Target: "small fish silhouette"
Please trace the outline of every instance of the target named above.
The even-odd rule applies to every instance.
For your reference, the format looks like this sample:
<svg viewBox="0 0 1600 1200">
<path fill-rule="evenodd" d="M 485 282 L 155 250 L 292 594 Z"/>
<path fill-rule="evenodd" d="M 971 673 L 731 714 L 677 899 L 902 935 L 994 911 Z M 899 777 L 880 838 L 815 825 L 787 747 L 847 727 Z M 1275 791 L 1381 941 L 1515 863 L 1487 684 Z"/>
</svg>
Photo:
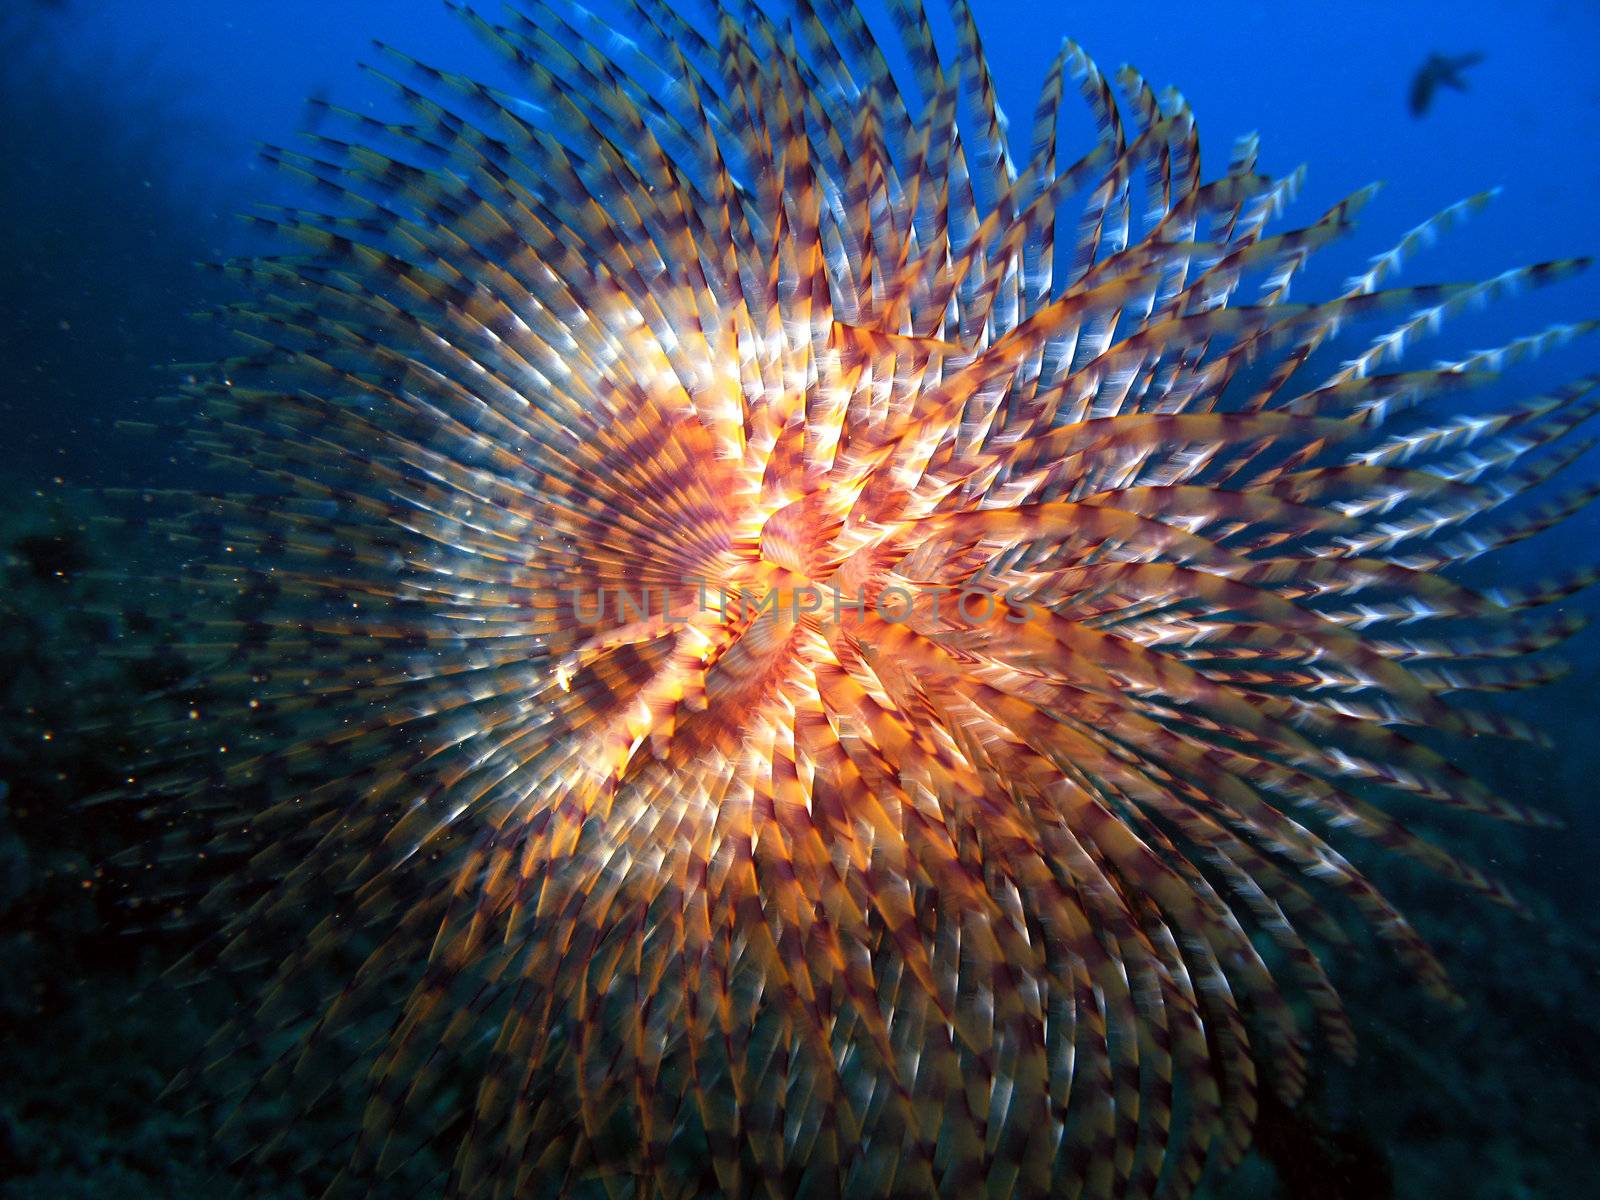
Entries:
<svg viewBox="0 0 1600 1200">
<path fill-rule="evenodd" d="M 1416 117 L 1421 117 L 1428 111 L 1437 88 L 1443 84 L 1464 92 L 1468 86 L 1460 72 L 1483 61 L 1484 55 L 1479 52 L 1470 52 L 1456 57 L 1433 52 L 1413 77 L 1409 100 L 1410 112 Z"/>
</svg>

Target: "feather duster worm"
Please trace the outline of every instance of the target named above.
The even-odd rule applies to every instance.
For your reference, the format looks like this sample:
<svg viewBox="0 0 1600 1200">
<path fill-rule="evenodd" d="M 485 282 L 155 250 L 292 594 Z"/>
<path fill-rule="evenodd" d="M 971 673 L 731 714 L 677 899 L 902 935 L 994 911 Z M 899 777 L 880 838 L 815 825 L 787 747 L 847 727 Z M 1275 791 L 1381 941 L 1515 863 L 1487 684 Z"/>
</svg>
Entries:
<svg viewBox="0 0 1600 1200">
<path fill-rule="evenodd" d="M 956 54 L 942 61 L 919 0 L 891 3 L 900 71 L 845 0 L 801 0 L 783 19 L 743 6 L 699 28 L 656 0 L 634 0 L 627 39 L 583 9 L 528 0 L 502 22 L 462 13 L 514 66 L 514 94 L 385 51 L 377 75 L 408 110 L 399 122 L 333 109 L 349 130 L 265 153 L 326 201 L 255 218 L 305 249 L 226 266 L 260 297 L 227 313 L 249 348 L 194 395 L 190 443 L 254 485 L 181 498 L 155 525 L 187 549 L 194 707 L 145 786 L 217 853 L 245 856 L 205 903 L 222 927 L 190 964 L 203 973 L 268 958 L 274 983 L 217 1041 L 281 1047 L 259 1088 L 313 1107 L 332 1090 L 368 1096 L 340 1183 L 380 1191 L 418 1138 L 450 1142 L 449 1195 L 1181 1196 L 1245 1151 L 1260 1087 L 1297 1095 L 1312 1023 L 1338 1055 L 1354 1041 L 1318 953 L 1348 941 L 1326 899 L 1353 906 L 1434 993 L 1453 994 L 1434 956 L 1327 835 L 1363 836 L 1496 900 L 1501 889 L 1390 815 L 1398 795 L 1531 823 L 1409 732 L 1530 737 L 1516 722 L 1445 699 L 1547 679 L 1537 659 L 1576 625 L 1537 611 L 1595 577 L 1474 592 L 1445 569 L 1536 533 L 1590 501 L 1597 487 L 1505 510 L 1583 449 L 1565 436 L 1596 411 L 1594 381 L 1502 412 L 1427 421 L 1417 406 L 1588 328 L 1561 327 L 1431 368 L 1401 366 L 1407 347 L 1466 306 L 1576 269 L 1559 261 L 1460 286 L 1393 287 L 1402 257 L 1484 201 L 1476 197 L 1427 221 L 1330 300 L 1291 304 L 1288 287 L 1311 253 L 1350 228 L 1364 191 L 1302 228 L 1272 231 L 1300 180 L 1265 178 L 1249 138 L 1208 182 L 1188 106 L 1124 70 L 1113 84 L 1069 41 L 1046 78 L 1025 142 L 1008 131 L 967 4 L 952 4 Z M 1388 309 L 1402 322 L 1317 383 L 1301 370 L 1342 325 Z M 1057 122 L 1075 89 L 1099 126 L 1088 152 L 1069 159 Z"/>
</svg>

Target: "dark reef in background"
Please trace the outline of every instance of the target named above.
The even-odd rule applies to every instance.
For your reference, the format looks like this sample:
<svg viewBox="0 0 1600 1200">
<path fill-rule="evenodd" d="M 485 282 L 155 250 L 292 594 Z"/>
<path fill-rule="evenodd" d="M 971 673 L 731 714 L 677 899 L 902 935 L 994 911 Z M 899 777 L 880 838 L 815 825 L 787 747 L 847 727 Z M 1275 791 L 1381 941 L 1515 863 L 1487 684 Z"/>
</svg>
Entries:
<svg viewBox="0 0 1600 1200">
<path fill-rule="evenodd" d="M 113 806 L 83 808 L 84 796 L 115 784 L 129 758 L 129 714 L 138 695 L 180 666 L 117 657 L 118 625 L 104 572 L 123 548 L 108 538 L 96 499 L 71 484 L 167 483 L 159 444 L 119 434 L 117 420 L 152 416 L 150 399 L 172 388 L 171 363 L 217 354 L 222 339 L 186 317 L 218 292 L 193 262 L 218 254 L 231 227 L 226 184 L 199 181 L 184 155 L 207 144 L 206 127 L 186 114 L 181 84 L 136 64 L 106 61 L 98 71 L 69 66 L 57 22 L 68 5 L 12 2 L 0 12 L 0 387 L 5 503 L 0 512 L 0 1080 L 0 1197 L 60 1200 L 195 1196 L 224 1164 L 210 1148 L 209 1119 L 156 1097 L 205 1030 L 195 1001 L 128 999 L 180 951 L 179 936 L 126 901 L 131 892 L 109 859 L 142 833 L 136 815 Z M 261 1195 L 296 1195 L 276 1179 Z"/>
</svg>

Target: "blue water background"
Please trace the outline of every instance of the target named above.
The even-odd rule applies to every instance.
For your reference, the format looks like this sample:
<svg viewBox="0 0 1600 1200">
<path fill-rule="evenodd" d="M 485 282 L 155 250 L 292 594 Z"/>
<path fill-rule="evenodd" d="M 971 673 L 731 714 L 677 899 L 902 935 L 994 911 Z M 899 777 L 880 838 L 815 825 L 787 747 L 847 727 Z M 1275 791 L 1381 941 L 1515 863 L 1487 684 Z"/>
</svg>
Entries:
<svg viewBox="0 0 1600 1200">
<path fill-rule="evenodd" d="M 1263 168 L 1276 175 L 1308 163 L 1307 186 L 1290 216 L 1308 221 L 1345 193 L 1375 180 L 1386 187 L 1362 216 L 1359 234 L 1319 254 L 1296 298 L 1320 296 L 1427 214 L 1487 187 L 1504 189 L 1490 209 L 1421 257 L 1403 278 L 1412 281 L 1481 278 L 1520 263 L 1600 252 L 1600 69 L 1600 5 L 1577 0 L 1308 4 L 1239 0 L 1204 4 L 1172 3 L 1038 5 L 1009 0 L 980 0 L 975 9 L 1002 99 L 1019 141 L 1026 138 L 1037 90 L 1062 35 L 1075 37 L 1107 71 L 1130 62 L 1156 87 L 1180 87 L 1198 115 L 1209 174 L 1220 170 L 1236 134 L 1260 131 Z M 212 250 L 230 253 L 243 244 L 226 211 L 256 197 L 284 197 L 284 184 L 254 156 L 258 141 L 293 144 L 313 93 L 361 108 L 387 104 L 383 90 L 361 76 L 354 64 L 379 60 L 372 39 L 382 39 L 438 65 L 509 85 L 508 73 L 454 15 L 433 0 L 97 0 L 64 0 L 41 9 L 40 35 L 73 87 L 107 89 L 136 128 L 143 120 L 163 142 L 162 184 L 213 203 Z M 1457 323 L 1416 362 L 1485 346 L 1557 321 L 1600 315 L 1600 271 Z M 93 438 L 68 438 L 60 410 L 7 411 L 17 440 L 48 451 L 51 470 L 90 475 L 108 448 Z M 1406 95 L 1413 72 L 1433 50 L 1487 55 L 1470 73 L 1469 93 L 1441 89 L 1432 110 L 1420 121 L 1407 113 Z M 1599 339 L 1518 371 L 1511 396 L 1561 383 L 1594 361 Z M 1067 133 L 1082 150 L 1092 145 L 1088 117 L 1069 95 Z M 79 399 L 100 419 L 121 397 Z M 868 7 L 880 32 L 890 32 L 881 7 Z"/>
</svg>

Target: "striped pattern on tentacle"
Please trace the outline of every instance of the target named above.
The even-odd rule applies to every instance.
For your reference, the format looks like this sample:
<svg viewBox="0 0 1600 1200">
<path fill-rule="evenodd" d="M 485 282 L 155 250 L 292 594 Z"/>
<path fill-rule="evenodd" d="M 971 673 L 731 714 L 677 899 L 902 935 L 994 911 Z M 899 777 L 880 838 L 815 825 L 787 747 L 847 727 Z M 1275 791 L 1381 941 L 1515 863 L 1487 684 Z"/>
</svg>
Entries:
<svg viewBox="0 0 1600 1200">
<path fill-rule="evenodd" d="M 802 0 L 780 13 L 741 3 L 691 17 L 657 0 L 631 0 L 623 26 L 573 4 L 524 0 L 506 16 L 459 8 L 510 70 L 498 88 L 384 48 L 371 72 L 407 113 L 396 121 L 326 105 L 325 131 L 263 157 L 306 184 L 308 205 L 253 214 L 297 251 L 223 265 L 255 298 L 222 312 L 244 349 L 186 395 L 188 446 L 248 487 L 143 497 L 138 520 L 184 556 L 182 601 L 162 621 L 183 628 L 194 711 L 150 721 L 146 794 L 182 812 L 170 850 L 205 844 L 238 865 L 200 907 L 216 926 L 190 970 L 273 965 L 265 999 L 213 1043 L 281 1047 L 258 1087 L 311 1109 L 353 1085 L 368 1099 L 335 1189 L 382 1194 L 420 1142 L 449 1141 L 448 1195 L 1182 1196 L 1246 1150 L 1261 1088 L 1296 1099 L 1314 1032 L 1345 1057 L 1355 1043 L 1323 958 L 1350 943 L 1340 915 L 1364 917 L 1428 990 L 1455 996 L 1430 949 L 1336 843 L 1364 837 L 1499 903 L 1505 890 L 1389 813 L 1400 796 L 1533 825 L 1544 819 L 1467 777 L 1414 731 L 1534 739 L 1534 732 L 1462 696 L 1542 684 L 1577 620 L 1539 611 L 1595 579 L 1592 567 L 1521 590 L 1468 588 L 1449 568 L 1549 529 L 1594 499 L 1595 485 L 1546 496 L 1600 409 L 1595 380 L 1504 410 L 1440 418 L 1438 402 L 1593 328 L 1564 325 L 1452 363 L 1406 365 L 1409 347 L 1466 306 L 1567 276 L 1582 262 L 1539 263 L 1478 284 L 1396 285 L 1401 260 L 1487 201 L 1475 196 L 1417 228 L 1330 301 L 1289 303 L 1290 280 L 1350 228 L 1367 189 L 1296 229 L 1276 226 L 1302 180 L 1259 175 L 1253 137 L 1209 180 L 1188 104 L 1063 44 L 1025 130 L 1004 118 L 969 5 L 952 2 L 957 55 L 942 58 L 920 0 L 893 0 L 881 29 L 844 0 Z M 1350 323 L 1399 322 L 1324 379 L 1316 355 Z M 1058 125 L 1081 94 L 1097 140 L 1070 148 Z"/>
</svg>

